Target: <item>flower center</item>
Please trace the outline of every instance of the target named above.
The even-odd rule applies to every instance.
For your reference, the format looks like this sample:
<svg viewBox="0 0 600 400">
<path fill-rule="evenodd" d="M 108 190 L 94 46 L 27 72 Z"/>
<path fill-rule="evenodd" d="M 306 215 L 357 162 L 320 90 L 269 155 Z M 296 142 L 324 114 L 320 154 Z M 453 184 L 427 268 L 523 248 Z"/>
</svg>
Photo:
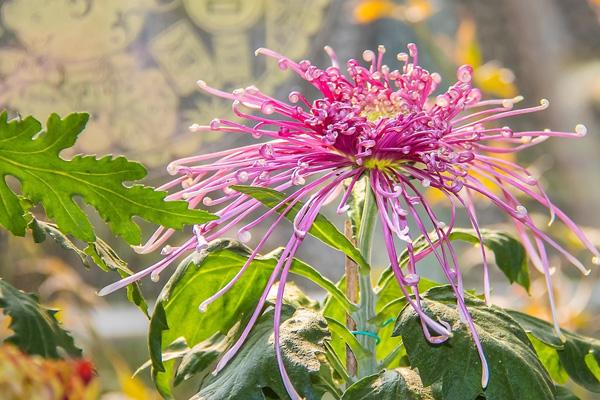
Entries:
<svg viewBox="0 0 600 400">
<path fill-rule="evenodd" d="M 364 160 L 364 167 L 368 169 L 372 169 L 383 170 L 390 167 L 398 167 L 403 162 L 396 160 L 374 157 L 370 157 Z"/>
</svg>

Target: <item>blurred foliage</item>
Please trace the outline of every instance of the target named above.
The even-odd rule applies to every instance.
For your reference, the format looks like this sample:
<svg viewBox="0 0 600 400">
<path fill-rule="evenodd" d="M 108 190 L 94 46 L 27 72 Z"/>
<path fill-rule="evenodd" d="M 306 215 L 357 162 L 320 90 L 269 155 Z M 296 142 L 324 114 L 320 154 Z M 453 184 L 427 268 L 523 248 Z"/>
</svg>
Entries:
<svg viewBox="0 0 600 400">
<path fill-rule="evenodd" d="M 0 348 L 0 392 L 3 400 L 93 400 L 99 397 L 99 388 L 94 369 L 90 361 L 85 359 L 51 360 L 25 354 L 16 347 L 9 344 L 2 344 Z"/>
</svg>

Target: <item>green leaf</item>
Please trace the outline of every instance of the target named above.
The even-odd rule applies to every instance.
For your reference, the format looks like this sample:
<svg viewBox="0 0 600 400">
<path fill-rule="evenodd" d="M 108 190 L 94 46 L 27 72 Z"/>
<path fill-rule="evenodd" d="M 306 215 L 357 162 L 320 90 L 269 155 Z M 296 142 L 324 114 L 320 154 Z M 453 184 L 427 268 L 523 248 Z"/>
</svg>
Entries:
<svg viewBox="0 0 600 400">
<path fill-rule="evenodd" d="M 596 362 L 600 363 L 600 340 L 577 334 L 563 329 L 561 340 L 552 334 L 553 330 L 553 325 L 547 322 L 525 314 L 511 310 L 508 312 L 521 326 L 535 337 L 545 344 L 556 349 L 560 360 L 560 364 L 571 378 L 578 384 L 593 392 L 600 393 L 600 378 L 596 375 L 593 365 L 589 368 L 591 363 L 590 356 L 594 358 Z"/>
<path fill-rule="evenodd" d="M 104 271 L 116 271 L 123 278 L 129 276 L 134 273 L 127 266 L 126 262 L 120 258 L 112 248 L 105 242 L 99 238 L 89 244 L 83 251 L 53 224 L 32 218 L 29 225 L 34 233 L 34 240 L 39 243 L 49 236 L 62 247 L 67 250 L 74 252 L 81 260 L 85 267 L 89 267 L 88 256 Z M 134 304 L 148 317 L 148 307 L 142 293 L 138 281 L 127 286 L 127 299 Z"/>
<path fill-rule="evenodd" d="M 562 367 L 558 353 L 556 348 L 547 345 L 529 333 L 528 336 L 537 354 L 540 361 L 545 367 L 553 381 L 559 384 L 564 384 L 568 381 L 569 377 L 565 369 Z"/>
<path fill-rule="evenodd" d="M 424 387 L 417 372 L 409 368 L 400 368 L 391 370 L 384 370 L 376 374 L 363 378 L 349 387 L 342 396 L 342 400 L 369 400 L 373 399 L 382 400 L 432 400 L 434 399 L 431 389 Z"/>
<path fill-rule="evenodd" d="M 369 356 L 370 353 L 365 350 L 352 332 L 350 332 L 346 326 L 335 319 L 327 317 L 324 317 L 327 321 L 330 332 L 338 336 L 350 347 L 353 352 L 358 358 L 365 357 Z"/>
<path fill-rule="evenodd" d="M 105 242 L 98 237 L 95 242 L 89 243 L 87 247 L 83 250 L 85 254 L 89 255 L 96 264 L 105 271 L 115 271 L 123 278 L 128 277 L 134 273 L 128 267 L 126 262 L 120 258 L 116 252 Z M 130 302 L 134 304 L 148 317 L 148 306 L 141 290 L 139 282 L 133 282 L 127 286 L 127 297 Z"/>
<path fill-rule="evenodd" d="M 564 344 L 563 340 L 555 335 L 554 331 L 554 327 L 547 322 L 537 318 L 521 312 L 513 310 L 506 310 L 507 313 L 513 317 L 526 332 L 530 333 L 535 337 L 547 345 L 557 349 L 564 349 Z"/>
<path fill-rule="evenodd" d="M 58 358 L 62 356 L 59 349 L 71 356 L 81 357 L 81 350 L 75 346 L 72 336 L 61 327 L 55 316 L 58 311 L 46 308 L 39 303 L 37 296 L 20 291 L 0 278 L 0 306 L 5 314 L 11 317 L 10 329 L 15 333 L 5 340 L 17 346 L 23 351 L 29 354 L 39 355 L 46 358 Z"/>
<path fill-rule="evenodd" d="M 208 379 L 193 400 L 266 400 L 265 389 L 283 399 L 288 399 L 276 362 L 273 338 L 273 311 L 268 311 L 261 317 L 238 353 L 223 370 L 215 376 Z M 325 352 L 324 342 L 329 336 L 326 322 L 318 313 L 305 309 L 298 309 L 291 315 L 290 308 L 280 328 L 280 345 L 286 370 L 298 393 L 307 400 L 320 400 L 323 393 L 319 384 L 322 365 L 319 357 Z"/>
<path fill-rule="evenodd" d="M 598 380 L 600 380 L 600 355 L 599 357 L 600 351 L 596 349 L 597 350 L 591 350 L 584 358 L 586 364 L 589 369 L 596 378 Z"/>
<path fill-rule="evenodd" d="M 174 384 L 177 385 L 183 381 L 188 379 L 194 375 L 199 375 L 204 376 L 208 374 L 208 370 L 221 354 L 226 350 L 228 342 L 223 334 L 217 333 L 206 340 L 199 343 L 184 353 L 181 362 L 178 367 L 175 376 Z"/>
<path fill-rule="evenodd" d="M 507 277 L 511 283 L 516 282 L 528 291 L 530 286 L 529 270 L 526 252 L 521 243 L 511 236 L 505 233 L 489 230 L 481 229 L 480 233 L 482 237 L 484 245 L 492 251 L 495 256 L 496 264 Z M 479 239 L 475 231 L 471 229 L 462 229 L 454 228 L 449 236 L 449 240 L 459 240 L 476 244 L 480 244 Z M 379 287 L 385 287 L 393 277 L 393 271 L 389 267 L 380 276 L 378 284 Z M 425 248 L 429 247 L 429 243 L 421 236 L 415 240 L 413 244 L 415 253 Z M 399 262 L 401 267 L 405 266 L 408 261 L 408 253 L 405 249 L 401 254 L 399 258 Z M 433 233 L 429 235 L 432 239 L 433 243 L 437 243 L 437 234 Z"/>
<path fill-rule="evenodd" d="M 556 393 L 555 400 L 581 400 L 577 396 L 573 394 L 570 390 L 562 386 L 556 386 Z"/>
<path fill-rule="evenodd" d="M 59 157 L 60 151 L 72 147 L 88 120 L 88 113 L 74 113 L 62 119 L 55 113 L 48 118 L 46 131 L 42 132 L 41 124 L 32 117 L 8 121 L 7 112 L 0 113 L 0 177 L 0 224 L 16 235 L 24 235 L 27 222 L 24 209 L 19 203 L 18 198 L 6 184 L 5 177 L 11 175 L 20 181 L 23 195 L 33 203 L 43 205 L 48 217 L 55 221 L 61 231 L 86 242 L 93 242 L 96 238 L 91 223 L 73 197 L 80 197 L 88 204 L 94 207 L 116 235 L 123 237 L 129 244 L 138 244 L 141 240 L 141 230 L 132 220 L 133 215 L 172 228 L 180 228 L 187 224 L 203 223 L 216 218 L 204 211 L 188 209 L 188 203 L 181 201 L 165 202 L 166 192 L 159 192 L 150 187 L 139 185 L 125 186 L 124 182 L 138 181 L 146 176 L 146 170 L 141 164 L 129 161 L 123 157 L 105 156 L 99 159 L 92 156 L 75 156 L 70 161 Z"/>
<path fill-rule="evenodd" d="M 509 280 L 510 283 L 516 283 L 520 285 L 529 292 L 530 284 L 529 270 L 526 251 L 520 242 L 508 234 L 496 231 L 481 229 L 480 233 L 482 237 L 484 245 L 494 253 L 496 264 Z M 449 239 L 454 240 L 460 240 L 476 244 L 479 244 L 479 239 L 474 230 L 460 229 L 453 229 Z"/>
<path fill-rule="evenodd" d="M 318 214 L 309 232 L 309 233 L 329 246 L 342 252 L 352 259 L 362 268 L 367 270 L 370 268 L 368 264 L 364 259 L 359 251 L 344 234 L 339 231 L 336 226 L 321 214 Z M 248 195 L 259 201 L 269 208 L 275 207 L 281 202 L 287 198 L 285 194 L 269 188 L 239 185 L 235 185 L 230 187 L 237 191 Z M 297 202 L 286 215 L 287 219 L 292 220 L 304 204 L 301 202 Z M 282 212 L 288 205 L 288 203 L 284 203 L 275 211 Z"/>
<path fill-rule="evenodd" d="M 229 282 L 242 267 L 251 253 L 249 249 L 235 241 L 219 240 L 210 243 L 209 247 L 200 253 L 193 254 L 181 263 L 162 291 L 157 301 L 156 310 L 152 316 L 149 337 L 151 357 L 153 361 L 156 382 L 162 395 L 166 397 L 172 396 L 170 384 L 174 371 L 174 362 L 161 363 L 161 355 L 170 343 L 181 337 L 192 347 L 217 333 L 226 334 L 237 323 L 244 320 L 254 308 L 281 253 L 280 248 L 267 255 L 256 257 L 246 272 L 234 286 L 227 293 L 210 305 L 206 311 L 201 313 L 198 308 L 201 302 L 215 293 Z M 313 279 L 318 273 L 308 265 L 298 260 L 294 260 L 290 272 Z M 317 281 L 327 288 L 334 285 L 321 276 Z M 334 296 L 346 298 L 341 291 Z M 351 304 L 346 299 L 345 304 Z"/>
<path fill-rule="evenodd" d="M 273 260 L 258 257 L 239 282 L 227 293 L 208 307 L 204 313 L 197 310 L 201 302 L 215 293 L 231 280 L 247 260 L 249 252 L 246 248 L 235 242 L 224 240 L 211 243 L 208 248 L 189 257 L 181 263 L 160 294 L 151 321 L 149 335 L 150 353 L 159 390 L 165 398 L 172 397 L 170 385 L 174 372 L 174 362 L 162 363 L 161 353 L 175 340 L 181 337 L 192 347 L 218 333 L 226 335 L 236 322 L 245 318 L 253 309 L 266 284 L 273 265 Z"/>
<path fill-rule="evenodd" d="M 64 249 L 73 252 L 78 256 L 85 267 L 90 267 L 87 258 L 87 254 L 82 250 L 65 235 L 60 231 L 56 225 L 32 218 L 32 219 L 29 225 L 32 230 L 35 243 L 42 243 L 48 236 L 51 238 Z"/>
<path fill-rule="evenodd" d="M 395 335 L 401 335 L 407 351 L 411 366 L 418 369 L 423 383 L 427 386 L 439 382 L 442 386 L 441 392 L 444 399 L 472 400 L 484 393 L 486 400 L 525 400 L 550 399 L 554 398 L 554 385 L 538 358 L 524 330 L 507 313 L 496 307 L 487 305 L 477 297 L 466 293 L 465 300 L 482 343 L 490 371 L 489 382 L 484 392 L 481 386 L 481 363 L 471 335 L 466 325 L 461 321 L 452 289 L 448 286 L 431 288 L 424 296 L 422 303 L 424 311 L 435 320 L 439 319 L 451 325 L 453 334 L 446 342 L 438 345 L 432 345 L 425 339 L 419 318 L 412 308 L 408 307 L 401 313 L 396 324 Z"/>
<path fill-rule="evenodd" d="M 330 296 L 336 299 L 344 310 L 350 312 L 357 310 L 358 306 L 350 301 L 345 294 L 337 285 L 327 278 L 314 268 L 303 261 L 295 258 L 290 270 L 290 271 L 296 275 L 306 278 L 327 291 Z M 280 255 L 284 248 L 280 248 L 272 252 L 268 255 L 275 260 L 279 259 Z"/>
</svg>

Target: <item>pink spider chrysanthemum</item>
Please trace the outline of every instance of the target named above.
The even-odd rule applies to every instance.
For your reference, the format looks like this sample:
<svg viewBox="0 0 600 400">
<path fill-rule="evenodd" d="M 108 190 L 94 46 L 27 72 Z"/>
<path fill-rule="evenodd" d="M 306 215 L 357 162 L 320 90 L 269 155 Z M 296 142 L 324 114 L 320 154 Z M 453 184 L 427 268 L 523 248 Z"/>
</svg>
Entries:
<svg viewBox="0 0 600 400">
<path fill-rule="evenodd" d="M 290 69 L 315 87 L 322 96 L 311 102 L 299 92 L 290 92 L 288 102 L 271 98 L 253 86 L 228 93 L 207 86 L 202 80 L 198 82 L 200 88 L 209 93 L 232 101 L 233 112 L 247 123 L 216 119 L 206 126 L 192 125 L 191 131 L 232 132 L 270 140 L 243 147 L 178 160 L 168 165 L 168 172 L 180 176 L 160 189 L 180 188 L 170 199 L 186 199 L 193 208 L 201 204 L 220 208 L 216 213 L 219 219 L 194 227 L 194 236 L 178 247 L 164 246 L 163 261 L 103 289 L 102 294 L 109 293 L 149 274 L 154 278 L 181 255 L 203 247 L 247 219 L 262 203 L 229 187 L 238 183 L 281 190 L 296 188 L 280 204 L 239 229 L 238 238 L 247 242 L 252 229 L 276 213 L 275 209 L 284 208 L 267 230 L 246 263 L 229 283 L 201 305 L 201 310 L 229 290 L 251 264 L 286 212 L 302 199 L 306 202 L 293 220 L 294 233 L 289 240 L 247 325 L 236 342 L 219 361 L 215 371 L 221 370 L 240 348 L 260 315 L 271 287 L 280 280 L 275 307 L 274 335 L 277 359 L 285 386 L 292 398 L 299 398 L 286 374 L 278 344 L 283 292 L 293 257 L 323 205 L 337 196 L 341 199 L 337 211 L 345 213 L 350 194 L 359 178 L 366 175 L 375 200 L 389 258 L 397 282 L 410 304 L 421 318 L 424 333 L 431 342 L 441 342 L 451 334 L 446 323 L 432 320 L 421 308 L 417 284 L 419 280 L 417 262 L 432 252 L 456 295 L 459 310 L 470 328 L 483 364 L 482 383 L 486 387 L 488 371 L 479 339 L 464 302 L 462 281 L 456 255 L 448 237 L 454 226 L 457 208 L 463 208 L 475 232 L 480 232 L 471 195 L 478 194 L 490 200 L 512 220 L 534 266 L 545 274 L 552 308 L 554 313 L 549 263 L 546 246 L 552 247 L 585 273 L 585 266 L 539 228 L 515 195 L 524 195 L 545 207 L 577 235 L 598 261 L 600 254 L 571 220 L 551 203 L 537 181 L 521 166 L 492 155 L 523 150 L 551 136 L 578 137 L 585 135 L 585 126 L 577 125 L 575 132 L 535 131 L 517 132 L 496 123 L 506 118 L 545 109 L 549 102 L 543 99 L 540 106 L 521 109 L 512 108 L 522 98 L 482 100 L 480 91 L 472 86 L 472 67 L 458 67 L 457 82 L 440 95 L 432 96 L 441 81 L 440 76 L 419 66 L 416 45 L 408 44 L 408 54 L 398 54 L 401 68 L 393 69 L 382 63 L 385 50 L 381 45 L 377 52 L 365 51 L 362 58 L 371 65 L 365 67 L 355 60 L 348 61 L 344 75 L 333 51 L 326 46 L 333 65 L 323 70 L 306 61 L 295 62 L 271 50 L 259 49 L 256 53 L 275 58 L 281 69 Z M 448 199 L 452 215 L 446 224 L 440 221 L 422 193 L 421 187 L 436 188 Z M 139 251 L 150 252 L 164 245 L 173 231 L 160 228 Z M 397 248 L 400 243 L 408 250 L 409 261 L 405 271 L 399 266 Z M 488 267 L 485 251 L 482 245 L 485 297 L 489 299 Z M 418 252 L 413 247 L 413 240 L 422 235 L 430 246 Z M 489 188 L 492 181 L 502 195 Z"/>
</svg>

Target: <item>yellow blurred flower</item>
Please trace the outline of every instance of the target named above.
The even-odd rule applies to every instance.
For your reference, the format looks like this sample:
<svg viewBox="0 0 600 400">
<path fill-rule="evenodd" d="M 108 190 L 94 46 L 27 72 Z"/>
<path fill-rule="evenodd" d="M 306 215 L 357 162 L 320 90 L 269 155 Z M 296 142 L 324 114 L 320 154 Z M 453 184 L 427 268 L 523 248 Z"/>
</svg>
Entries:
<svg viewBox="0 0 600 400">
<path fill-rule="evenodd" d="M 476 37 L 476 24 L 472 18 L 464 18 L 461 22 L 457 31 L 456 38 L 456 46 L 454 54 L 455 61 L 457 65 L 468 64 L 472 66 L 474 70 L 473 75 L 474 85 L 487 94 L 504 98 L 510 98 L 517 95 L 517 89 L 514 83 L 514 75 L 510 69 L 504 68 L 498 61 L 491 61 L 484 63 L 480 47 Z"/>
<path fill-rule="evenodd" d="M 89 361 L 83 359 L 77 360 L 49 360 L 36 356 L 32 356 L 22 353 L 17 347 L 4 343 L 0 348 L 0 391 L 2 400 L 89 400 L 97 399 L 99 395 L 99 388 L 92 365 Z"/>
<path fill-rule="evenodd" d="M 408 0 L 400 4 L 390 0 L 360 0 L 354 9 L 354 15 L 355 21 L 361 24 L 366 24 L 382 18 L 390 18 L 415 23 L 420 22 L 430 17 L 433 13 L 433 8 L 431 4 L 428 0 Z"/>
</svg>

